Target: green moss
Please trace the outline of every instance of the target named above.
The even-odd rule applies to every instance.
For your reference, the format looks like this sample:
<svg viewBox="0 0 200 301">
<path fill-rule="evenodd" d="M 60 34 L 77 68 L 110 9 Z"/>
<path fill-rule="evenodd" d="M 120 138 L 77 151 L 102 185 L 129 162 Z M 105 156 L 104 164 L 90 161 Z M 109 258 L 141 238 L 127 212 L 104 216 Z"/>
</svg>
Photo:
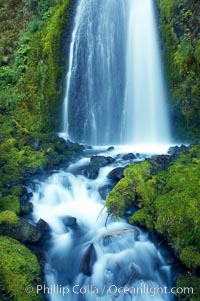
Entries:
<svg viewBox="0 0 200 301">
<path fill-rule="evenodd" d="M 185 290 L 185 294 L 184 291 L 182 294 L 178 295 L 177 294 L 178 300 L 179 301 L 200 301 L 200 278 L 199 278 L 189 274 L 185 276 L 181 276 L 177 279 L 176 286 L 178 288 L 186 288 Z M 188 287 L 189 289 L 189 290 L 187 289 Z"/>
<path fill-rule="evenodd" d="M 117 216 L 124 216 L 125 210 L 134 205 L 141 209 L 128 219 L 131 224 L 139 224 L 150 229 L 154 229 L 164 236 L 184 265 L 193 271 L 200 267 L 200 201 L 200 187 L 199 183 L 200 175 L 200 145 L 196 145 L 191 147 L 189 151 L 181 154 L 169 164 L 168 168 L 162 170 L 157 166 L 156 161 L 152 160 L 137 164 L 131 165 L 125 172 L 125 178 L 121 180 L 107 197 L 106 204 L 108 208 L 108 212 Z"/>
<path fill-rule="evenodd" d="M 106 205 L 108 209 L 108 212 L 113 214 L 117 217 L 124 215 L 125 211 L 132 207 L 134 205 L 140 207 L 147 203 L 151 202 L 152 198 L 154 194 L 154 178 L 150 174 L 150 165 L 148 161 L 145 161 L 140 164 L 133 164 L 125 170 L 124 175 L 125 176 L 114 188 L 108 196 L 106 200 Z"/>
<path fill-rule="evenodd" d="M 0 236 L 0 246 L 1 244 L 0 253 L 0 259 L 1 257 L 0 266 L 0 278 L 2 281 L 0 288 L 0 296 L 3 300 L 7 300 L 9 294 L 9 300 L 19 301 L 27 301 L 31 300 L 36 301 L 43 300 L 42 296 L 37 294 L 36 289 L 37 284 L 41 284 L 40 275 L 40 268 L 37 260 L 34 254 L 28 249 L 15 240 L 5 237 Z M 25 292 L 26 287 L 31 287 L 34 289 L 28 293 Z M 7 292 L 5 296 L 5 291 Z"/>
<path fill-rule="evenodd" d="M 190 269 L 192 270 L 198 268 L 196 267 L 200 267 L 200 254 L 199 250 L 194 248 L 194 247 L 189 246 L 185 248 L 184 248 L 181 252 L 180 258 L 183 263 Z"/>
<path fill-rule="evenodd" d="M 12 211 L 17 214 L 21 213 L 20 212 L 20 202 L 18 197 L 13 195 L 9 195 L 5 197 L 1 197 L 0 200 L 0 211 L 8 210 Z"/>
<path fill-rule="evenodd" d="M 0 224 L 6 224 L 11 225 L 11 226 L 16 224 L 19 220 L 19 218 L 14 212 L 7 210 L 6 211 L 0 212 Z"/>
<path fill-rule="evenodd" d="M 200 70 L 199 56 L 200 44 L 200 38 L 198 29 L 200 25 L 200 21 L 199 17 L 200 9 L 197 1 L 193 0 L 189 1 L 182 0 L 178 1 L 159 0 L 157 1 L 160 11 L 160 29 L 162 41 L 163 54 L 165 61 L 166 76 L 168 81 L 169 99 L 169 105 L 174 136 L 175 137 L 183 141 L 188 139 L 193 140 L 199 139 L 199 131 L 200 125 L 199 120 L 200 113 L 199 109 L 200 87 L 200 82 L 199 78 Z"/>
<path fill-rule="evenodd" d="M 154 224 L 154 220 L 152 216 L 152 212 L 148 210 L 150 209 L 148 208 L 142 208 L 142 209 L 138 211 L 133 215 L 129 218 L 129 223 L 132 224 L 139 223 L 140 225 L 145 227 L 149 229 L 154 229 L 155 225 Z"/>
<path fill-rule="evenodd" d="M 11 119 L 14 117 L 18 124 L 29 131 L 35 132 L 46 131 L 59 126 L 58 122 L 60 110 L 59 102 L 61 98 L 64 75 L 66 70 L 62 38 L 66 29 L 72 0 L 48 1 L 37 0 L 37 2 L 25 0 L 18 0 L 16 6 L 13 0 L 3 1 L 0 6 L 0 13 L 4 14 L 2 31 L 5 35 L 1 35 L 2 49 L 0 48 L 0 74 L 0 96 L 1 100 L 0 109 L 0 126 L 15 132 L 16 130 L 15 126 L 13 127 L 12 122 L 8 121 L 8 115 Z M 6 48 L 6 41 L 10 40 L 9 48 Z M 4 16 L 5 10 L 8 10 L 8 14 Z M 8 31 L 3 30 L 8 27 Z M 12 14 L 12 18 L 8 17 Z"/>
</svg>

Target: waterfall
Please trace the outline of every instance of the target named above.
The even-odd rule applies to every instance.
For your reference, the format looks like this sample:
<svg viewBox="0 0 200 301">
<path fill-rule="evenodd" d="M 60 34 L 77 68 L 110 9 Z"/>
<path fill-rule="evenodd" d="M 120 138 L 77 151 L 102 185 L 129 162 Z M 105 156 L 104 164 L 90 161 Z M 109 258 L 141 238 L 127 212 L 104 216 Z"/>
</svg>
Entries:
<svg viewBox="0 0 200 301">
<path fill-rule="evenodd" d="M 64 104 L 64 130 L 72 140 L 90 143 L 91 144 L 100 144 L 117 143 L 120 130 L 122 115 L 124 93 L 125 61 L 125 47 L 126 43 L 125 30 L 125 0 L 119 0 L 100 1 L 92 0 L 80 0 L 77 10 L 72 37 L 71 43 L 69 63 L 69 70 L 67 76 L 67 86 Z"/>
<path fill-rule="evenodd" d="M 106 0 L 102 1 L 90 0 L 80 0 L 78 4 L 71 41 L 69 63 L 69 69 L 67 75 L 67 85 L 64 105 L 63 130 L 71 140 L 97 145 L 116 144 L 154 144 L 169 143 L 170 138 L 166 102 L 166 98 L 156 22 L 154 13 L 153 0 Z"/>
<path fill-rule="evenodd" d="M 159 45 L 153 4 L 153 0 L 131 0 L 129 8 L 130 13 L 129 17 L 128 26 L 127 51 L 126 66 L 126 87 L 123 117 L 122 136 L 122 141 L 127 143 L 142 144 L 157 144 L 166 143 L 170 140 L 168 119 L 167 115 L 166 98 Z"/>
</svg>

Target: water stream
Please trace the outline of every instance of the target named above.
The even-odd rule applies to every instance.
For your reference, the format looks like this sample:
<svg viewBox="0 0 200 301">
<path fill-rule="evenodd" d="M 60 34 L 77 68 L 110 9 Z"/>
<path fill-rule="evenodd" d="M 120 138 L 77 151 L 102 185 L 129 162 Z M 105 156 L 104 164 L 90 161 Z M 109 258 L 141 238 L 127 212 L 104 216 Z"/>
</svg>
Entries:
<svg viewBox="0 0 200 301">
<path fill-rule="evenodd" d="M 150 240 L 147 233 L 136 227 L 131 226 L 124 219 L 117 222 L 112 218 L 107 219 L 105 204 L 105 198 L 112 184 L 106 175 L 117 167 L 125 166 L 131 162 L 122 159 L 122 153 L 134 152 L 147 153 L 164 153 L 170 140 L 166 103 L 166 99 L 154 10 L 153 0 L 78 0 L 77 4 L 71 41 L 63 115 L 63 131 L 67 138 L 87 144 L 105 146 L 98 151 L 100 155 L 112 156 L 113 162 L 101 168 L 96 179 L 91 179 L 79 173 L 90 162 L 90 158 L 86 155 L 67 169 L 58 171 L 45 181 L 36 183 L 32 200 L 34 206 L 33 219 L 35 223 L 40 219 L 45 220 L 51 228 L 50 248 L 46 254 L 45 277 L 48 286 L 55 289 L 46 294 L 47 299 L 54 301 L 151 301 L 173 301 L 174 297 L 169 292 L 173 284 L 172 271 L 159 249 Z M 115 145 L 115 149 L 105 153 L 106 145 Z M 136 161 L 144 159 L 144 155 L 137 158 Z M 93 147 L 93 152 L 97 152 Z"/>
<path fill-rule="evenodd" d="M 107 176 L 110 171 L 118 167 L 130 164 L 130 160 L 122 160 L 122 156 L 117 149 L 112 151 L 99 153 L 104 156 L 112 156 L 115 161 L 100 169 L 97 179 L 90 179 L 80 174 L 80 170 L 90 162 L 90 157 L 83 158 L 65 170 L 61 170 L 50 177 L 46 181 L 36 183 L 32 200 L 34 206 L 33 219 L 36 223 L 42 217 L 51 227 L 51 235 L 50 246 L 46 256 L 46 265 L 45 270 L 47 285 L 51 288 L 57 286 L 66 288 L 67 292 L 64 296 L 57 290 L 46 295 L 51 301 L 62 301 L 67 300 L 80 301 L 132 300 L 149 301 L 153 299 L 157 301 L 174 300 L 173 295 L 164 293 L 164 286 L 170 291 L 173 284 L 172 267 L 166 263 L 160 251 L 150 240 L 147 233 L 136 227 L 131 226 L 124 220 L 117 221 L 110 217 L 106 223 L 107 215 L 105 205 L 105 198 L 100 191 L 113 183 Z M 145 158 L 141 156 L 132 161 L 139 161 Z"/>
</svg>

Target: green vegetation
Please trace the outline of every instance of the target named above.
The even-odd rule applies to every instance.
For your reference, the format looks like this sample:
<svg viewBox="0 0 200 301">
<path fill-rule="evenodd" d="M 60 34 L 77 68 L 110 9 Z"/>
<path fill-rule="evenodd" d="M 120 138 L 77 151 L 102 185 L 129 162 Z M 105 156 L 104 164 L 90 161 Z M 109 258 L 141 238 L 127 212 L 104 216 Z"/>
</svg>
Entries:
<svg viewBox="0 0 200 301">
<path fill-rule="evenodd" d="M 0 138 L 0 236 L 0 253 L 0 300 L 24 301 L 29 300 L 43 300 L 41 296 L 37 295 L 35 290 L 37 283 L 41 284 L 39 264 L 32 252 L 27 249 L 17 241 L 7 237 L 6 234 L 23 242 L 32 243 L 37 242 L 40 237 L 39 232 L 18 216 L 23 213 L 20 204 L 20 200 L 23 193 L 23 185 L 26 178 L 50 169 L 64 162 L 66 163 L 76 154 L 82 150 L 78 144 L 67 144 L 50 132 L 58 130 L 63 80 L 66 68 L 65 55 L 66 30 L 73 0 L 0 0 L 0 7 Z M 34 288 L 32 294 L 26 294 L 24 288 L 31 284 Z"/>
<path fill-rule="evenodd" d="M 2 0 L 0 7 L 0 18 L 1 32 L 4 32 L 4 28 L 6 29 L 5 36 L 3 34 L 0 42 L 2 46 L 0 50 L 0 125 L 3 134 L 15 132 L 16 126 L 21 127 L 25 131 L 38 132 L 47 131 L 58 126 L 59 101 L 61 97 L 64 72 L 65 70 L 62 52 L 62 38 L 68 20 L 70 4 L 70 0 L 43 1 L 23 0 L 14 1 L 12 0 Z M 14 7 L 14 12 L 10 13 Z"/>
<path fill-rule="evenodd" d="M 14 212 L 6 210 L 6 211 L 1 212 L 0 215 L 0 225 L 5 224 L 13 226 L 14 225 L 19 221 L 19 218 Z"/>
<path fill-rule="evenodd" d="M 106 202 L 109 212 L 113 213 L 117 217 L 123 216 L 126 210 L 128 210 L 131 206 L 135 205 L 139 207 L 143 206 L 151 201 L 154 191 L 153 184 L 153 180 L 150 176 L 150 165 L 148 161 L 145 161 L 140 164 L 133 165 L 129 168 L 124 171 L 125 178 L 120 181 L 111 192 L 108 197 Z"/>
<path fill-rule="evenodd" d="M 64 55 L 61 55 L 64 50 L 62 39 L 65 32 L 71 7 L 71 0 L 56 0 L 52 1 L 46 0 L 2 0 L 0 4 L 0 28 L 2 33 L 0 37 L 0 147 L 0 211 L 6 210 L 10 210 L 18 214 L 20 213 L 19 199 L 21 195 L 21 184 L 26 177 L 42 171 L 44 169 L 51 168 L 69 159 L 78 150 L 79 146 L 74 144 L 67 148 L 58 138 L 55 134 L 50 134 L 51 129 L 55 129 L 59 122 L 58 114 L 63 81 L 65 70 Z"/>
<path fill-rule="evenodd" d="M 200 121 L 200 107 L 199 103 L 200 99 L 200 82 L 199 78 L 200 68 L 200 36 L 199 32 L 200 24 L 199 13 L 200 15 L 200 9 L 198 1 L 194 0 L 169 0 L 157 0 L 158 6 L 160 10 L 160 27 L 163 49 L 163 55 L 165 60 L 165 64 L 168 82 L 170 106 L 170 113 L 172 121 L 173 131 L 175 138 L 183 140 L 181 141 L 199 139 Z"/>
<path fill-rule="evenodd" d="M 125 211 L 135 205 L 140 209 L 128 219 L 131 224 L 139 224 L 151 230 L 153 229 L 162 234 L 171 246 L 184 265 L 194 273 L 200 268 L 200 201 L 200 171 L 199 167 L 200 159 L 200 144 L 192 147 L 186 152 L 181 154 L 176 158 L 172 159 L 167 169 L 162 169 L 157 165 L 156 160 L 148 160 L 138 164 L 132 164 L 129 168 L 125 170 L 125 178 L 120 181 L 108 196 L 106 202 L 108 212 L 118 217 L 124 215 Z"/>
<path fill-rule="evenodd" d="M 189 273 L 187 274 L 189 275 L 179 277 L 176 284 L 177 286 L 177 288 L 192 288 L 193 290 L 193 295 L 191 290 L 189 294 L 188 293 L 187 289 L 185 293 L 185 294 L 178 295 L 178 300 L 181 301 L 199 301 L 200 299 L 200 278 L 193 276 Z"/>
<path fill-rule="evenodd" d="M 0 253 L 0 300 L 29 301 L 29 300 L 38 301 L 43 300 L 43 297 L 36 292 L 36 288 L 37 284 L 41 284 L 40 273 L 40 267 L 35 256 L 30 250 L 25 247 L 15 240 L 5 236 L 0 236 L 0 246 L 1 244 Z M 25 289 L 28 287 L 34 288 L 27 293 L 26 293 Z"/>
</svg>

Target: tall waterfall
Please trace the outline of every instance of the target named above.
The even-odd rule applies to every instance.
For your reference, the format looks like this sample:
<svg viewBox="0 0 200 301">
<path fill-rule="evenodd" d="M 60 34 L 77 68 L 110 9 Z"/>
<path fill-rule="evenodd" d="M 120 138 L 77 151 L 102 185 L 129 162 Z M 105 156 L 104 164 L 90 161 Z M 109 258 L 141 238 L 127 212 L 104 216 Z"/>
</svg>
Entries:
<svg viewBox="0 0 200 301">
<path fill-rule="evenodd" d="M 153 0 L 131 0 L 129 9 L 130 13 L 128 23 L 127 53 L 126 64 L 126 86 L 123 121 L 122 132 L 122 141 L 127 143 L 144 144 L 156 144 L 169 142 L 169 128 L 166 104 L 166 95 L 164 87 L 164 82 L 162 70 L 161 61 L 156 24 L 154 13 Z"/>
<path fill-rule="evenodd" d="M 169 142 L 169 129 L 166 104 L 166 99 L 157 32 L 153 4 L 153 0 L 80 0 L 78 3 L 71 41 L 66 93 L 64 104 L 63 129 L 70 139 L 95 145 L 118 144 L 156 144 Z"/>
</svg>

